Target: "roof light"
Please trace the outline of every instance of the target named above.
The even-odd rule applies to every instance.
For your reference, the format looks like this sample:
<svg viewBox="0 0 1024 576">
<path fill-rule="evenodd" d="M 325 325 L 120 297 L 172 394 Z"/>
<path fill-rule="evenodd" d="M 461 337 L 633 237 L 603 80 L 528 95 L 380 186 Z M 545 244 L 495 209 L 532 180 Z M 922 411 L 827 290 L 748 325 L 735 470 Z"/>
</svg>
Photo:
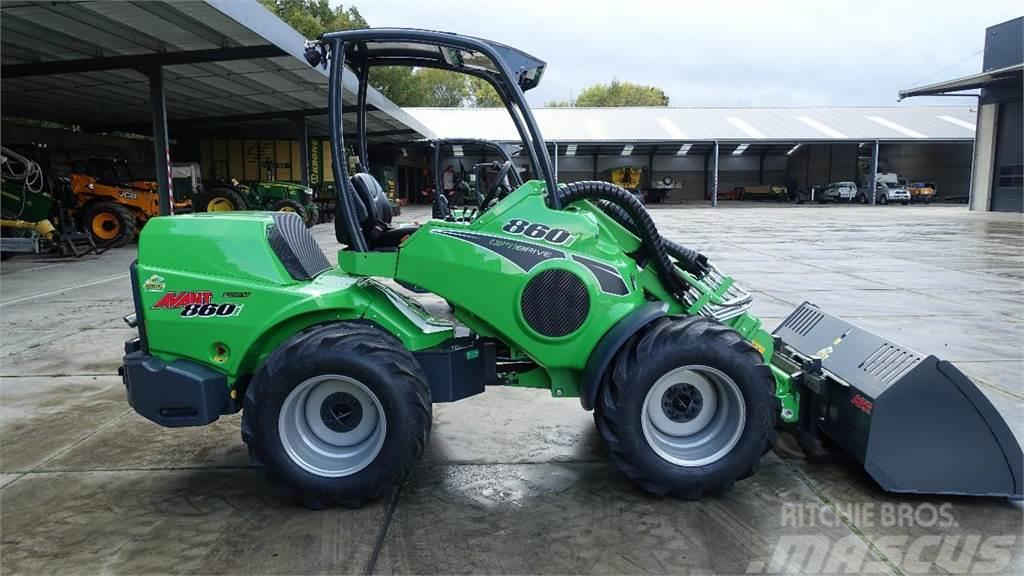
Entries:
<svg viewBox="0 0 1024 576">
<path fill-rule="evenodd" d="M 806 125 L 831 138 L 840 139 L 847 139 L 847 135 L 808 116 L 799 116 L 797 119 Z"/>
<path fill-rule="evenodd" d="M 976 125 L 972 123 L 951 116 L 945 115 L 939 115 L 938 118 L 950 123 L 972 131 L 976 131 Z"/>
<path fill-rule="evenodd" d="M 878 124 L 912 138 L 927 138 L 927 136 L 921 133 L 879 116 L 868 116 L 868 119 Z"/>
<path fill-rule="evenodd" d="M 621 155 L 622 156 L 629 156 L 631 155 L 634 148 L 634 144 L 627 144 L 627 146 L 626 144 L 622 150 Z"/>
<path fill-rule="evenodd" d="M 462 145 L 454 145 L 452 146 L 453 154 L 455 157 L 463 157 L 464 153 Z"/>
<path fill-rule="evenodd" d="M 749 147 L 749 144 L 740 144 L 736 149 L 732 151 L 732 155 L 742 155 L 745 150 Z"/>
<path fill-rule="evenodd" d="M 737 128 L 752 138 L 759 139 L 765 139 L 767 136 L 740 118 L 736 117 L 727 117 L 726 119 Z"/>
<path fill-rule="evenodd" d="M 676 153 L 676 156 L 684 156 L 688 153 L 692 146 L 692 144 L 685 144 L 680 147 Z"/>
<path fill-rule="evenodd" d="M 791 148 L 786 154 L 791 155 L 798 150 L 801 146 L 801 144 L 797 144 Z"/>
<path fill-rule="evenodd" d="M 681 130 L 669 119 L 666 117 L 662 116 L 656 118 L 656 121 L 660 126 L 668 134 L 671 139 L 678 140 L 683 140 L 687 138 L 686 134 Z"/>
<path fill-rule="evenodd" d="M 575 144 L 569 144 L 566 149 L 565 151 L 565 155 L 568 156 L 575 156 L 577 149 L 577 145 Z"/>
</svg>

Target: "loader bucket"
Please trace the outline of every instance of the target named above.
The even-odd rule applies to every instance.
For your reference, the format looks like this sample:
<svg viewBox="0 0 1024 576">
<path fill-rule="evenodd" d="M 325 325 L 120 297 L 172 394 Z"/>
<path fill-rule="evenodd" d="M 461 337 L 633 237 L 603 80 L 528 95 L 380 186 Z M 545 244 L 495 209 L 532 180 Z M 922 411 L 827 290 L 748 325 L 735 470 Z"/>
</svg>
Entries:
<svg viewBox="0 0 1024 576">
<path fill-rule="evenodd" d="M 1024 461 L 1021 448 L 1005 421 L 975 384 L 951 363 L 917 353 L 827 313 L 805 301 L 775 330 L 776 349 L 772 364 L 791 375 L 801 395 L 800 425 L 804 432 L 826 437 L 862 464 L 871 477 L 886 491 L 905 493 L 992 496 L 1021 499 Z"/>
</svg>

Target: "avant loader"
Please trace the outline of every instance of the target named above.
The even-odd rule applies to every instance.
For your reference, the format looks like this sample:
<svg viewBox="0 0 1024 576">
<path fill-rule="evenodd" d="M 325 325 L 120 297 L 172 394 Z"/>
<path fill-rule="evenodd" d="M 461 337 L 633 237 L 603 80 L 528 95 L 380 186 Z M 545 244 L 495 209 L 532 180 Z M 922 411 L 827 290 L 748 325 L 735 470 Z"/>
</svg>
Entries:
<svg viewBox="0 0 1024 576">
<path fill-rule="evenodd" d="M 136 411 L 162 426 L 199 426 L 242 410 L 241 433 L 254 466 L 283 494 L 316 509 L 335 503 L 357 505 L 396 484 L 412 468 L 429 438 L 432 403 L 457 401 L 498 385 L 543 389 L 557 397 L 576 397 L 593 416 L 610 457 L 623 473 L 651 493 L 691 498 L 722 492 L 756 471 L 779 426 L 792 427 L 811 456 L 841 450 L 858 460 L 883 489 L 897 492 L 1022 497 L 1022 451 L 1005 423 L 978 388 L 950 363 L 903 348 L 805 302 L 771 334 L 749 310 L 753 298 L 702 254 L 661 236 L 641 202 L 626 190 L 605 182 L 556 183 L 539 129 L 523 95 L 543 77 L 544 62 L 503 44 L 447 33 L 400 29 L 367 29 L 326 34 L 306 48 L 308 62 L 328 69 L 332 155 L 345 158 L 342 124 L 342 72 L 347 65 L 359 79 L 356 152 L 361 172 L 349 173 L 347 161 L 332 164 L 338 187 L 334 227 L 341 249 L 334 267 L 296 214 L 288 213 L 212 213 L 152 218 L 143 231 L 131 272 L 138 337 L 127 343 L 122 370 L 129 401 Z M 503 100 L 522 141 L 532 178 L 520 184 L 508 175 L 513 163 L 506 160 L 482 194 L 478 210 L 455 217 L 438 205 L 436 217 L 423 225 L 395 227 L 382 187 L 367 173 L 366 99 L 368 71 L 374 66 L 431 67 L 468 74 L 491 82 Z M 437 295 L 451 303 L 455 322 L 434 318 L 388 280 Z"/>
</svg>

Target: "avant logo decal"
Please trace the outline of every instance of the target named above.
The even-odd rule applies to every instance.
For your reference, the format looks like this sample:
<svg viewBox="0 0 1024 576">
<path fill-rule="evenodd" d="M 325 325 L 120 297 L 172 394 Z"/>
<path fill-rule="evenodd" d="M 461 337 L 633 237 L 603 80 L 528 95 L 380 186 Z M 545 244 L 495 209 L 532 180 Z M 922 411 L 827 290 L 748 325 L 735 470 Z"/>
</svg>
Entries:
<svg viewBox="0 0 1024 576">
<path fill-rule="evenodd" d="M 162 292 L 165 288 L 165 282 L 164 278 L 158 275 L 154 274 L 144 282 L 143 287 L 147 292 Z"/>
<path fill-rule="evenodd" d="M 175 292 L 171 291 L 166 293 L 153 305 L 151 309 L 181 309 L 180 317 L 189 318 L 228 317 L 238 315 L 244 306 L 232 303 L 216 303 L 212 302 L 213 291 L 191 291 Z"/>
</svg>

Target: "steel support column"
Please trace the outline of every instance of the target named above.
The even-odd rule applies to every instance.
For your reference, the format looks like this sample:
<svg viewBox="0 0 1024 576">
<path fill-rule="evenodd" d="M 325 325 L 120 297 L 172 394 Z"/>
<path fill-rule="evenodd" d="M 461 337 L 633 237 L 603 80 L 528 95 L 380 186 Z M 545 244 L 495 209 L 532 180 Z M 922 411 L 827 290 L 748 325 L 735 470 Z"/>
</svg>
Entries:
<svg viewBox="0 0 1024 576">
<path fill-rule="evenodd" d="M 169 150 L 164 87 L 163 68 L 158 66 L 147 70 L 149 81 L 154 143 L 155 174 L 158 185 L 158 197 L 159 211 L 161 215 L 168 215 L 173 214 L 173 191 L 171 173 L 171 162 Z"/>
<path fill-rule="evenodd" d="M 300 181 L 302 185 L 309 186 L 310 179 L 309 168 L 309 142 L 307 121 L 305 115 L 294 119 L 298 127 Z"/>
<path fill-rule="evenodd" d="M 869 196 L 871 205 L 876 205 L 876 196 L 875 192 L 876 184 L 876 177 L 878 169 L 879 148 L 879 141 L 875 140 L 873 144 L 873 150 L 870 174 L 868 180 L 869 189 L 867 193 Z"/>
<path fill-rule="evenodd" d="M 654 160 L 655 152 L 657 149 L 656 145 L 649 154 L 648 161 L 648 188 L 649 190 L 653 189 L 653 185 L 654 181 L 653 179 L 654 173 Z"/>
<path fill-rule="evenodd" d="M 712 207 L 718 207 L 718 202 L 719 171 L 719 155 L 720 149 L 718 141 L 715 140 L 713 150 L 713 168 L 712 191 Z"/>
<path fill-rule="evenodd" d="M 553 167 L 554 177 L 557 183 L 558 179 L 558 145 L 557 141 L 553 141 Z"/>
</svg>

